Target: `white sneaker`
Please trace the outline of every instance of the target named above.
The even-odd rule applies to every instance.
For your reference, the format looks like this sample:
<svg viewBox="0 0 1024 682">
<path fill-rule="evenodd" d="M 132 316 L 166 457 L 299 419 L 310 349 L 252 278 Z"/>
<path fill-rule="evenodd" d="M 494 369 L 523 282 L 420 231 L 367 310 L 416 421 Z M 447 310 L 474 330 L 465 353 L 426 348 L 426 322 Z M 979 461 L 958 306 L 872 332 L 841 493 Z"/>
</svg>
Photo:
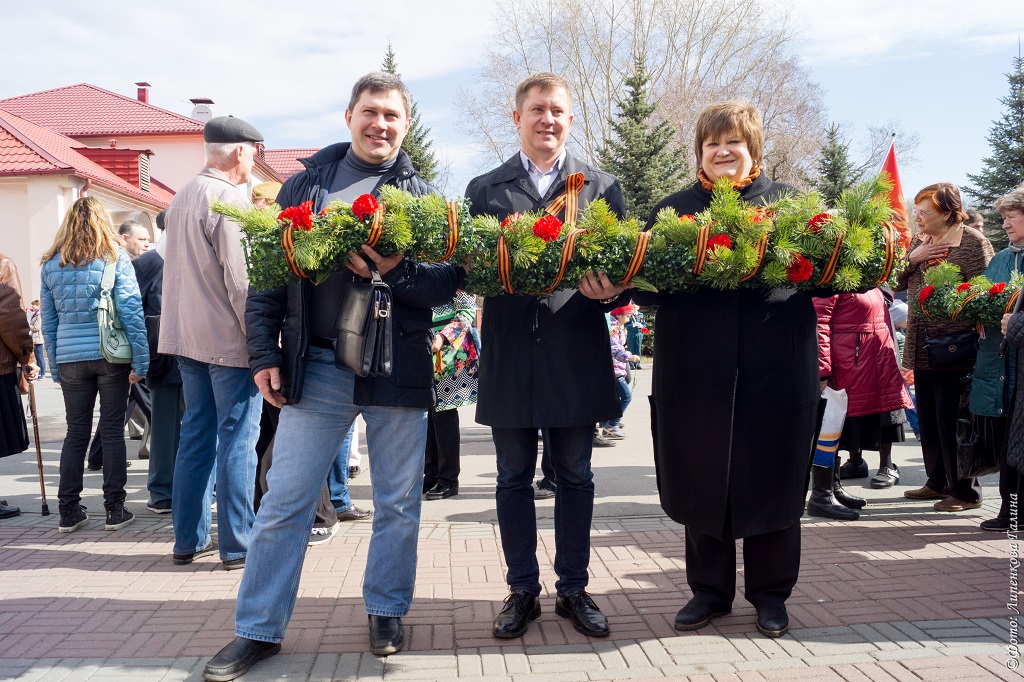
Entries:
<svg viewBox="0 0 1024 682">
<path fill-rule="evenodd" d="M 615 427 L 607 428 L 603 429 L 604 436 L 607 438 L 617 440 L 624 438 L 624 432 L 620 426 L 613 426 Z"/>
</svg>

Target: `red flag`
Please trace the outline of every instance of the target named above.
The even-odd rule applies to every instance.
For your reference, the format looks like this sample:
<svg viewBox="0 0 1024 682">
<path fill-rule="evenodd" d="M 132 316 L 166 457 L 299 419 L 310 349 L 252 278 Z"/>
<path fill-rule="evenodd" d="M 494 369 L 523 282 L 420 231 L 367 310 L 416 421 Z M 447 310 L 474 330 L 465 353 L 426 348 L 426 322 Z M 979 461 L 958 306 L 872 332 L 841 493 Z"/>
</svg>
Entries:
<svg viewBox="0 0 1024 682">
<path fill-rule="evenodd" d="M 911 237 L 909 228 L 908 215 L 904 201 L 902 187 L 895 154 L 895 140 L 893 139 L 880 170 L 888 174 L 892 185 L 890 193 L 890 204 L 894 211 L 893 223 L 902 236 L 901 241 L 904 247 L 909 243 Z"/>
</svg>

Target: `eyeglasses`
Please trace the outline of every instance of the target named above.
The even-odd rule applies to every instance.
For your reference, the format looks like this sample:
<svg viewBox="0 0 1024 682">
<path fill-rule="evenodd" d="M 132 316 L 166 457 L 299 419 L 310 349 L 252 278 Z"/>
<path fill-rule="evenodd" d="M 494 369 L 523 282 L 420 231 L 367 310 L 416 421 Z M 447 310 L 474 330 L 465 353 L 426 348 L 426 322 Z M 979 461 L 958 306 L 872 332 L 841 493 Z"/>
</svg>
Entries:
<svg viewBox="0 0 1024 682">
<path fill-rule="evenodd" d="M 927 211 L 914 209 L 914 216 L 919 216 L 923 218 L 927 218 L 935 214 L 935 211 Z"/>
<path fill-rule="evenodd" d="M 265 154 L 266 150 L 264 144 L 261 142 L 254 142 L 255 149 L 257 154 L 261 160 L 265 160 Z"/>
</svg>

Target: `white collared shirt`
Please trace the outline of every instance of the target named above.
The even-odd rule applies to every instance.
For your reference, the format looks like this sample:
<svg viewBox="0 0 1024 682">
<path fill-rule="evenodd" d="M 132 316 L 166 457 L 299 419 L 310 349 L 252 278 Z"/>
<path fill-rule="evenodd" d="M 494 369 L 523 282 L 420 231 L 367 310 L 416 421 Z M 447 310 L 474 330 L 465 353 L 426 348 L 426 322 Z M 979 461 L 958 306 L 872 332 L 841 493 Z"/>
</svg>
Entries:
<svg viewBox="0 0 1024 682">
<path fill-rule="evenodd" d="M 563 164 L 566 157 L 566 149 L 563 150 L 549 171 L 545 172 L 541 171 L 531 159 L 522 151 L 520 153 L 521 162 L 537 189 L 540 196 L 544 197 L 549 188 L 556 178 Z"/>
</svg>

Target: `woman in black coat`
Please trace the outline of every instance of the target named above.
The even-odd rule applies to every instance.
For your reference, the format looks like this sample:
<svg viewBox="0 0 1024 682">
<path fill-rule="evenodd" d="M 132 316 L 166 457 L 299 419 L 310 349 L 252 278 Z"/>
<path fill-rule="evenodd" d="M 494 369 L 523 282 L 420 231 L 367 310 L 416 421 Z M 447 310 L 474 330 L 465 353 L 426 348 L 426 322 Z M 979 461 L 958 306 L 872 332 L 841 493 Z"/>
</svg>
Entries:
<svg viewBox="0 0 1024 682">
<path fill-rule="evenodd" d="M 730 612 L 735 593 L 735 540 L 744 537 L 745 596 L 758 610 L 757 630 L 770 637 L 779 637 L 789 630 L 785 602 L 796 583 L 800 559 L 800 527 L 820 396 L 817 361 L 816 316 L 809 292 L 790 289 L 742 289 L 727 291 L 704 288 L 689 292 L 634 295 L 638 303 L 659 305 L 655 337 L 652 416 L 657 477 L 662 507 L 672 519 L 686 526 L 686 575 L 694 597 L 675 617 L 676 630 L 695 630 Z M 697 119 L 695 148 L 700 169 L 696 184 L 661 201 L 652 212 L 649 225 L 666 206 L 681 215 L 697 213 L 709 207 L 713 182 L 727 176 L 746 202 L 764 205 L 796 190 L 766 178 L 758 166 L 763 148 L 763 130 L 760 112 L 745 102 L 723 102 L 708 106 Z"/>
</svg>

